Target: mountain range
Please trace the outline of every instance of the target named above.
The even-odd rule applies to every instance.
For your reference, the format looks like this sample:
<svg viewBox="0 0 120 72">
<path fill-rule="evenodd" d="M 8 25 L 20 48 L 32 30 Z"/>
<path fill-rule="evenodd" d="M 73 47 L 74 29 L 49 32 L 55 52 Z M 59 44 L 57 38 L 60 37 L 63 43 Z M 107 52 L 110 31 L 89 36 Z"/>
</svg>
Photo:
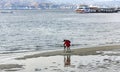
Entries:
<svg viewBox="0 0 120 72">
<path fill-rule="evenodd" d="M 23 3 L 27 3 L 36 2 L 41 3 L 46 2 L 50 2 L 59 4 L 64 3 L 64 4 L 67 3 L 73 4 L 86 3 L 91 3 L 104 2 L 112 2 L 113 3 L 120 2 L 120 0 L 0 0 L 0 3 L 7 3 L 5 2 L 14 3 L 18 3 L 16 2 Z"/>
<path fill-rule="evenodd" d="M 39 6 L 40 8 L 40 4 L 42 7 L 42 3 L 44 7 L 44 4 L 48 6 L 49 6 L 49 4 L 52 5 L 50 4 L 55 5 L 59 5 L 63 4 L 70 5 L 80 5 L 81 4 L 92 5 L 107 6 L 112 6 L 113 8 L 113 6 L 117 7 L 115 6 L 120 7 L 120 0 L 0 0 L 0 8 L 4 8 L 17 7 L 24 7 L 31 6 L 38 7 Z M 46 2 L 47 4 L 45 4 Z"/>
</svg>

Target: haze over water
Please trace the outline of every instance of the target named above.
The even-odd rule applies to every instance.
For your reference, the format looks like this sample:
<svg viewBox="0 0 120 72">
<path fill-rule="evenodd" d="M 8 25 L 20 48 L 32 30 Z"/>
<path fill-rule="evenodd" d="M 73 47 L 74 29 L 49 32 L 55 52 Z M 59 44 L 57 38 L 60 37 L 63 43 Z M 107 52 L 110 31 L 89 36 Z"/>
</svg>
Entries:
<svg viewBox="0 0 120 72">
<path fill-rule="evenodd" d="M 68 39 L 71 40 L 72 44 L 72 47 L 70 48 L 79 48 L 83 47 L 100 45 L 115 44 L 119 44 L 120 42 L 120 13 L 88 13 L 80 14 L 73 11 L 61 10 L 63 11 L 57 10 L 49 10 L 45 11 L 35 10 L 14 10 L 13 13 L 0 13 L 0 53 L 22 52 L 26 51 L 53 50 L 59 49 L 63 49 L 62 44 L 63 46 L 63 41 L 64 39 Z"/>
</svg>

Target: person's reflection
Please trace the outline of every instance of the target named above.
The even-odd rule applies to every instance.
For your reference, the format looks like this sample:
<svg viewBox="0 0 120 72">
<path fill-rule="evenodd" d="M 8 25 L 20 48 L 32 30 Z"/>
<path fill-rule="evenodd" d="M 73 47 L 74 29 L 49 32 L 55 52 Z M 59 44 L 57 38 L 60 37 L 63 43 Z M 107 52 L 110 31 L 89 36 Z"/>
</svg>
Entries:
<svg viewBox="0 0 120 72">
<path fill-rule="evenodd" d="M 71 65 L 71 58 L 70 60 L 71 55 L 70 54 L 66 54 L 65 56 L 64 54 L 64 67 L 67 67 Z"/>
</svg>

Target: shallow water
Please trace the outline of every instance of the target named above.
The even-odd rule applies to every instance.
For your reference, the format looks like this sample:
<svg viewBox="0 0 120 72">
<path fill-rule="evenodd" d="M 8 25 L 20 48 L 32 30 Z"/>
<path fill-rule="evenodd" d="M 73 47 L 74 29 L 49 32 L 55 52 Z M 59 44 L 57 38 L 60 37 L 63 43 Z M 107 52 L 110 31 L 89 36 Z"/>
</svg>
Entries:
<svg viewBox="0 0 120 72">
<path fill-rule="evenodd" d="M 14 72 L 12 71 L 19 72 L 103 72 L 101 71 L 108 72 L 119 72 L 120 70 L 120 54 L 119 49 L 114 49 L 116 50 L 104 51 L 99 51 L 103 54 L 96 55 L 92 55 L 82 56 L 67 54 L 63 55 L 59 55 L 53 56 L 43 57 L 31 58 L 23 60 L 16 60 L 15 58 L 21 57 L 25 55 L 29 55 L 28 53 L 24 54 L 26 53 L 20 54 L 22 53 L 13 54 L 9 54 L 9 56 L 5 54 L 1 56 L 2 58 L 0 60 L 0 72 Z M 22 67 L 18 68 L 13 66 L 16 65 L 21 65 L 24 67 L 20 68 Z M 8 65 L 12 65 L 10 66 L 14 68 L 11 68 L 7 69 Z M 4 64 L 7 67 L 3 68 Z M 32 53 L 29 54 L 32 55 Z"/>
<path fill-rule="evenodd" d="M 100 71 L 109 72 L 119 72 L 120 68 L 119 69 L 120 61 L 120 57 L 118 56 L 109 56 L 105 55 L 103 56 L 99 55 L 95 55 L 81 56 L 66 55 L 64 56 L 57 56 L 43 57 L 35 58 L 24 60 L 10 60 L 9 59 L 8 64 L 10 63 L 11 64 L 15 63 L 14 64 L 16 63 L 24 66 L 22 67 L 24 68 L 20 68 L 16 69 L 18 68 L 10 69 L 4 69 L 6 71 L 10 72 L 11 69 L 11 71 L 14 70 L 19 70 L 15 72 L 102 72 Z M 5 72 L 3 70 L 1 71 Z"/>
<path fill-rule="evenodd" d="M 119 44 L 120 42 L 120 19 L 120 13 L 96 13 L 80 14 L 76 13 L 73 11 L 69 11 L 61 10 L 63 11 L 57 10 L 49 10 L 45 11 L 37 10 L 13 10 L 13 13 L 0 13 L 0 53 L 10 53 L 17 52 L 36 51 L 47 50 L 62 49 L 63 40 L 66 39 L 67 39 L 71 40 L 72 44 L 72 47 L 70 48 L 77 48 L 91 46 L 99 45 L 114 44 Z"/>
</svg>

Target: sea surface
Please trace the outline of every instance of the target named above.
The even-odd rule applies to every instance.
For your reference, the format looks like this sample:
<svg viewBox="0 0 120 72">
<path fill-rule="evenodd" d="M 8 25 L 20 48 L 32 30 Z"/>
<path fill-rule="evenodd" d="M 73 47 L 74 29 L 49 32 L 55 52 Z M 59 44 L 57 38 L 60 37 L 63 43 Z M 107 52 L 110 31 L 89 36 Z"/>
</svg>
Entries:
<svg viewBox="0 0 120 72">
<path fill-rule="evenodd" d="M 24 52 L 37 51 L 52 50 L 63 49 L 63 41 L 64 39 L 68 39 L 70 40 L 72 45 L 71 48 L 79 48 L 92 46 L 96 46 L 112 44 L 120 44 L 120 13 L 83 13 L 81 14 L 71 10 L 27 10 L 11 10 L 14 12 L 8 13 L 0 13 L 0 53 L 13 53 Z"/>
</svg>

